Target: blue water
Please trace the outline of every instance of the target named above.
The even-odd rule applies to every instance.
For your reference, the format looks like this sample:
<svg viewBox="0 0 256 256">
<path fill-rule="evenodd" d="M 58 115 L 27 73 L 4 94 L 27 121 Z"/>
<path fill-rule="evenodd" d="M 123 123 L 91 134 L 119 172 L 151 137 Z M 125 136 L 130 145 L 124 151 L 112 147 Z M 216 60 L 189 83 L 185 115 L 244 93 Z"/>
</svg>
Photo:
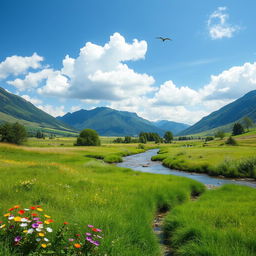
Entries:
<svg viewBox="0 0 256 256">
<path fill-rule="evenodd" d="M 206 185 L 220 186 L 224 184 L 237 184 L 244 185 L 256 188 L 256 181 L 237 180 L 233 179 L 226 179 L 208 176 L 207 174 L 192 173 L 170 169 L 164 166 L 158 161 L 151 161 L 151 157 L 157 154 L 158 149 L 152 149 L 142 153 L 125 157 L 123 158 L 123 162 L 116 165 L 118 166 L 128 168 L 138 171 L 149 173 L 161 174 L 168 175 L 173 175 L 187 177 L 198 181 Z M 145 165 L 148 167 L 143 167 Z"/>
</svg>

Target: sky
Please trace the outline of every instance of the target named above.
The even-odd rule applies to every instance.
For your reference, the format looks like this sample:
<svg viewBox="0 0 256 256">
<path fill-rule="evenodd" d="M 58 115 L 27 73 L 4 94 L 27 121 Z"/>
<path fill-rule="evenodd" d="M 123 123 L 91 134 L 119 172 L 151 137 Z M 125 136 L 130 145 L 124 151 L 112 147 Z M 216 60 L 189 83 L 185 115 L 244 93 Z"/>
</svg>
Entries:
<svg viewBox="0 0 256 256">
<path fill-rule="evenodd" d="M 203 117 L 242 96 L 248 92 L 256 89 L 256 14 L 256 0 L 234 0 L 120 0 L 0 0 L 0 86 L 32 103 L 39 108 L 54 116 L 61 116 L 68 112 L 104 106 L 119 110 L 135 112 L 140 116 L 149 120 L 167 120 L 193 124 Z M 161 42 L 160 36 L 173 39 Z"/>
</svg>

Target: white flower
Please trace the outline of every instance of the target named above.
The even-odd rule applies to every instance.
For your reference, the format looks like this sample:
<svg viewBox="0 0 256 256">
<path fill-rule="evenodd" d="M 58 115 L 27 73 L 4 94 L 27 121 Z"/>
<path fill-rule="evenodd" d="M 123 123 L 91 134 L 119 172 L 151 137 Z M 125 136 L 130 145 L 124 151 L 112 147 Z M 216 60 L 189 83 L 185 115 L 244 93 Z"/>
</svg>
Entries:
<svg viewBox="0 0 256 256">
<path fill-rule="evenodd" d="M 41 229 L 43 228 L 43 224 L 39 224 L 38 228 Z"/>
<path fill-rule="evenodd" d="M 44 237 L 44 241 L 49 242 L 49 239 L 45 238 Z"/>
<path fill-rule="evenodd" d="M 21 223 L 20 225 L 21 227 L 25 227 L 29 224 L 25 223 Z"/>
<path fill-rule="evenodd" d="M 35 231 L 33 230 L 35 229 L 31 228 L 27 230 L 29 231 L 26 233 L 31 234 Z"/>
<path fill-rule="evenodd" d="M 14 219 L 14 216 L 10 216 L 9 218 L 8 216 L 8 220 L 10 220 Z"/>
<path fill-rule="evenodd" d="M 37 233 L 38 232 L 39 232 L 43 231 L 39 228 L 36 228 Z"/>
<path fill-rule="evenodd" d="M 49 232 L 52 232 L 53 231 L 52 228 L 48 227 L 45 229 Z"/>
<path fill-rule="evenodd" d="M 37 243 L 38 242 L 41 241 L 41 238 L 36 238 Z"/>
<path fill-rule="evenodd" d="M 24 210 L 26 211 L 30 211 L 30 209 L 25 208 Z"/>
<path fill-rule="evenodd" d="M 21 218 L 21 222 L 26 222 L 29 221 L 25 218 Z"/>
</svg>

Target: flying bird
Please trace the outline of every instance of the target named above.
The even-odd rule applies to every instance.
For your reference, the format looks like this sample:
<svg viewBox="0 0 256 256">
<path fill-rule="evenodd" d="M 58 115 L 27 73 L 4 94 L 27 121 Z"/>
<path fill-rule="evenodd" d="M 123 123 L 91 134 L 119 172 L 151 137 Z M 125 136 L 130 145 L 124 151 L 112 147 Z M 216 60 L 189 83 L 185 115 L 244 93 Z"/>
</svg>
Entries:
<svg viewBox="0 0 256 256">
<path fill-rule="evenodd" d="M 163 42 L 167 40 L 173 40 L 171 38 L 167 38 L 166 36 L 166 38 L 162 37 L 156 37 L 156 39 L 161 39 Z"/>
</svg>

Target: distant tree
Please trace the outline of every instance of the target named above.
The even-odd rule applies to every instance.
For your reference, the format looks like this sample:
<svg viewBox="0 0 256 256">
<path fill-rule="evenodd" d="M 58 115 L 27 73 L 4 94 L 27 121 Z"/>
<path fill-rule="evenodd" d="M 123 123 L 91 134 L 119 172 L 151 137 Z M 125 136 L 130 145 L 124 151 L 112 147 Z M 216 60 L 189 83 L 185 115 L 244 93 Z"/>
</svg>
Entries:
<svg viewBox="0 0 256 256">
<path fill-rule="evenodd" d="M 36 136 L 36 138 L 43 139 L 45 139 L 45 136 L 43 132 L 39 131 L 37 131 Z"/>
<path fill-rule="evenodd" d="M 225 134 L 223 130 L 218 130 L 215 135 L 216 139 L 217 138 L 223 139 L 225 136 Z"/>
<path fill-rule="evenodd" d="M 147 140 L 145 136 L 140 135 L 139 138 L 139 143 L 143 143 L 146 144 L 147 142 Z"/>
<path fill-rule="evenodd" d="M 254 125 L 254 124 L 252 120 L 253 119 L 251 119 L 247 116 L 245 116 L 242 121 L 244 125 L 248 132 L 250 130 L 248 129 Z"/>
<path fill-rule="evenodd" d="M 235 139 L 231 136 L 226 140 L 225 144 L 226 143 L 227 145 L 231 145 L 234 146 L 238 145 Z"/>
<path fill-rule="evenodd" d="M 12 124 L 8 123 L 5 123 L 0 126 L 0 141 L 3 142 L 7 142 L 17 144 L 19 145 L 27 139 L 27 134 L 26 130 L 24 126 L 16 122 L 17 123 Z"/>
<path fill-rule="evenodd" d="M 173 139 L 173 135 L 171 131 L 166 131 L 164 135 L 164 139 L 165 143 L 171 143 Z"/>
<path fill-rule="evenodd" d="M 98 134 L 95 130 L 91 129 L 83 129 L 85 130 L 81 131 L 79 136 L 75 145 L 78 146 L 99 146 L 100 144 L 100 140 Z"/>
<path fill-rule="evenodd" d="M 125 136 L 124 143 L 131 143 L 132 139 L 130 136 Z"/>
<path fill-rule="evenodd" d="M 210 136 L 207 136 L 205 139 L 206 143 L 208 141 L 214 140 L 214 137 Z"/>
<path fill-rule="evenodd" d="M 122 138 L 120 137 L 119 137 L 115 139 L 114 138 L 113 143 L 123 143 L 124 142 Z"/>
<path fill-rule="evenodd" d="M 244 133 L 244 129 L 242 125 L 239 123 L 235 123 L 233 127 L 232 135 L 234 136 L 239 135 Z"/>
</svg>

